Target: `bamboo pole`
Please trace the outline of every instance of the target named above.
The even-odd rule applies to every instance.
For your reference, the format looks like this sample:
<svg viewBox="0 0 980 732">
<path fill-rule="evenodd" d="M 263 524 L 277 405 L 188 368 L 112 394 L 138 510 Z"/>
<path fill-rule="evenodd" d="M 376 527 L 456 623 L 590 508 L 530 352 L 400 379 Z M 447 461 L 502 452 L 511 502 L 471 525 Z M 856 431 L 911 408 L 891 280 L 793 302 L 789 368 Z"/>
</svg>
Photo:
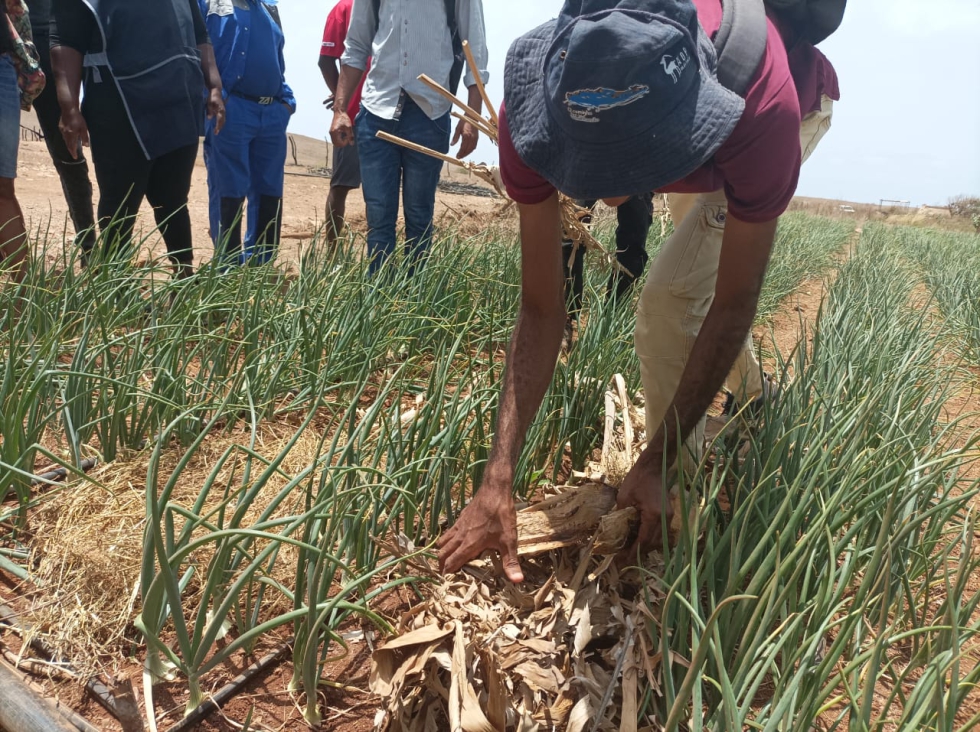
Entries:
<svg viewBox="0 0 980 732">
<path fill-rule="evenodd" d="M 480 123 L 475 121 L 471 118 L 454 111 L 451 112 L 451 116 L 457 119 L 473 125 L 480 132 L 492 140 L 494 139 L 496 133 L 485 123 Z"/>
<path fill-rule="evenodd" d="M 454 95 L 425 74 L 418 76 L 418 80 L 424 83 L 451 102 L 461 108 L 469 119 L 468 121 L 479 122 L 485 123 L 481 115 L 465 103 L 460 100 Z"/>
<path fill-rule="evenodd" d="M 493 104 L 490 100 L 478 68 L 474 60 L 470 46 L 468 41 L 463 41 L 462 46 L 467 62 L 474 77 L 476 84 L 493 127 L 496 129 L 499 126 L 497 114 Z"/>
<path fill-rule="evenodd" d="M 426 147 L 380 130 L 376 135 L 378 138 L 439 159 L 445 162 L 462 167 L 466 167 L 465 163 L 453 157 L 430 149 Z"/>
</svg>

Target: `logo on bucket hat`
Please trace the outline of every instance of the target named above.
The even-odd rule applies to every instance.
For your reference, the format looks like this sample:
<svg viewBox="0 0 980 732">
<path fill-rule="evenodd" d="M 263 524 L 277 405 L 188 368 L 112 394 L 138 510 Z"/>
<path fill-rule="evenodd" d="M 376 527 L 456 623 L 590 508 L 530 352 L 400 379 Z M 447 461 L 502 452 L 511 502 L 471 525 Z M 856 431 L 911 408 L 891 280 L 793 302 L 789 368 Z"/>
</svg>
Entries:
<svg viewBox="0 0 980 732">
<path fill-rule="evenodd" d="M 584 122 L 598 122 L 597 113 L 606 110 L 631 104 L 646 96 L 649 92 L 649 86 L 634 84 L 626 90 L 620 91 L 604 87 L 577 90 L 565 93 L 565 103 L 570 115 L 574 120 Z"/>
<path fill-rule="evenodd" d="M 672 78 L 674 85 L 678 83 L 684 70 L 691 61 L 691 56 L 686 48 L 681 48 L 677 55 L 665 54 L 661 57 L 661 65 L 666 73 Z"/>
</svg>

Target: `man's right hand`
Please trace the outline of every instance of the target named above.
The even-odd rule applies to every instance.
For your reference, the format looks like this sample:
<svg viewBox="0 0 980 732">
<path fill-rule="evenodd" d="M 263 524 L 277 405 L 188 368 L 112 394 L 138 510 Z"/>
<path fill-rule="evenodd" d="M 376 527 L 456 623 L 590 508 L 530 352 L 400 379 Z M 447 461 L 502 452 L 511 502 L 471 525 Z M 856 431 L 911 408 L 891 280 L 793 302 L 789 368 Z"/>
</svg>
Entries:
<svg viewBox="0 0 980 732">
<path fill-rule="evenodd" d="M 673 515 L 673 508 L 669 498 L 664 489 L 662 477 L 662 459 L 653 452 L 643 454 L 627 475 L 618 490 L 617 503 L 618 510 L 634 506 L 640 516 L 640 529 L 636 542 L 626 550 L 625 554 L 635 556 L 638 548 L 643 550 L 660 549 L 663 544 L 663 525 L 670 527 Z"/>
<path fill-rule="evenodd" d="M 89 134 L 86 122 L 79 108 L 76 107 L 66 112 L 62 111 L 59 127 L 68 149 L 73 158 L 78 158 L 78 152 L 79 142 L 85 145 L 89 145 Z"/>
<path fill-rule="evenodd" d="M 465 563 L 478 558 L 490 549 L 500 553 L 506 578 L 517 584 L 524 579 L 517 552 L 516 510 L 509 483 L 495 485 L 485 480 L 483 485 L 452 527 L 438 540 L 440 570 L 445 573 L 457 572 Z"/>
<path fill-rule="evenodd" d="M 330 132 L 331 139 L 334 145 L 338 147 L 343 147 L 352 144 L 354 140 L 353 133 L 353 126 L 349 117 L 346 112 L 335 107 L 333 121 L 331 125 Z"/>
</svg>

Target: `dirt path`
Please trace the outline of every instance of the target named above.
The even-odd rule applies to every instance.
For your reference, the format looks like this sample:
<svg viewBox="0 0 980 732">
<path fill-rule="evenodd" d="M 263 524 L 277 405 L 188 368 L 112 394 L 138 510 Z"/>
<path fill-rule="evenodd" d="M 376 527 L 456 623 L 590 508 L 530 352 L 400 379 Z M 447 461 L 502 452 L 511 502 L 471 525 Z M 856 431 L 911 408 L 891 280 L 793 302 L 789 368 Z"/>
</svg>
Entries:
<svg viewBox="0 0 980 732">
<path fill-rule="evenodd" d="M 16 192 L 31 231 L 49 231 L 49 259 L 53 259 L 61 249 L 62 232 L 67 228 L 68 242 L 74 234 L 58 178 L 43 142 L 21 142 Z M 287 165 L 284 195 L 283 239 L 279 260 L 281 267 L 298 264 L 301 251 L 309 245 L 311 235 L 323 224 L 325 202 L 330 179 L 308 174 L 306 167 Z M 437 226 L 455 225 L 464 236 L 484 232 L 491 227 L 507 226 L 513 214 L 502 217 L 498 215 L 503 203 L 500 199 L 479 196 L 449 194 L 439 191 L 436 198 L 435 219 Z M 203 160 L 200 154 L 194 171 L 188 205 L 191 215 L 196 264 L 210 260 L 212 249 L 209 233 L 207 181 Z M 348 197 L 348 221 L 354 231 L 363 234 L 366 230 L 365 208 L 361 190 L 355 190 Z M 153 229 L 152 210 L 144 200 L 141 225 L 147 233 Z M 163 255 L 166 249 L 158 236 L 153 235 L 153 254 Z M 99 193 L 90 159 L 90 173 L 97 203 Z M 464 174 L 451 176 L 454 182 L 467 180 Z"/>
</svg>

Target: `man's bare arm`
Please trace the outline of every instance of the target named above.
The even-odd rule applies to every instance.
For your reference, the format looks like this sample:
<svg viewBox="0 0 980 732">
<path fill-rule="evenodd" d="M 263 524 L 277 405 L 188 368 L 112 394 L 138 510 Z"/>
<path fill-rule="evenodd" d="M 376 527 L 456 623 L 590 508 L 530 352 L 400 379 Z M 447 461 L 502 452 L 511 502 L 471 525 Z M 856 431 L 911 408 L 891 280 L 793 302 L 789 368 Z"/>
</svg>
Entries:
<svg viewBox="0 0 980 732">
<path fill-rule="evenodd" d="M 197 46 L 201 56 L 201 66 L 208 92 L 208 98 L 206 110 L 207 117 L 215 119 L 214 133 L 219 134 L 224 125 L 226 112 L 224 103 L 221 77 L 217 65 L 212 43 L 208 43 Z"/>
<path fill-rule="evenodd" d="M 330 56 L 320 55 L 318 61 L 318 66 L 321 72 L 323 78 L 331 94 L 336 95 L 339 78 L 338 63 L 338 59 Z"/>
<path fill-rule="evenodd" d="M 440 540 L 440 565 L 443 571 L 453 572 L 490 549 L 501 552 L 506 576 L 515 583 L 523 580 L 517 553 L 516 518 L 512 491 L 515 470 L 528 430 L 554 374 L 565 318 L 562 290 L 560 210 L 556 193 L 540 205 L 519 205 L 522 261 L 522 289 L 520 310 L 510 346 L 493 446 L 480 489 L 454 525 Z"/>
<path fill-rule="evenodd" d="M 51 48 L 51 60 L 57 99 L 61 110 L 61 118 L 59 126 L 68 150 L 73 157 L 77 157 L 79 143 L 89 144 L 88 128 L 80 110 L 80 98 L 84 54 L 68 46 L 58 45 Z"/>
<path fill-rule="evenodd" d="M 501 477 L 512 483 L 515 468 L 525 441 L 526 433 L 543 400 L 546 391 L 553 377 L 565 321 L 565 310 L 562 293 L 560 210 L 556 193 L 544 203 L 532 206 L 520 206 L 522 269 L 522 289 L 520 311 L 511 341 L 493 449 L 488 464 L 488 473 L 499 471 Z"/>
<path fill-rule="evenodd" d="M 618 500 L 621 508 L 632 504 L 639 509 L 642 521 L 640 543 L 655 546 L 661 538 L 661 517 L 670 511 L 662 482 L 663 465 L 673 465 L 681 445 L 705 413 L 727 376 L 752 326 L 777 226 L 777 220 L 756 224 L 743 222 L 729 215 L 725 229 L 719 264 L 714 300 L 695 341 L 676 393 L 659 431 L 649 441 L 647 447 L 621 487 Z"/>
<path fill-rule="evenodd" d="M 353 124 L 346 111 L 350 99 L 360 82 L 364 71 L 342 63 L 334 99 L 333 116 L 330 133 L 333 144 L 342 147 L 353 143 Z"/>
</svg>

